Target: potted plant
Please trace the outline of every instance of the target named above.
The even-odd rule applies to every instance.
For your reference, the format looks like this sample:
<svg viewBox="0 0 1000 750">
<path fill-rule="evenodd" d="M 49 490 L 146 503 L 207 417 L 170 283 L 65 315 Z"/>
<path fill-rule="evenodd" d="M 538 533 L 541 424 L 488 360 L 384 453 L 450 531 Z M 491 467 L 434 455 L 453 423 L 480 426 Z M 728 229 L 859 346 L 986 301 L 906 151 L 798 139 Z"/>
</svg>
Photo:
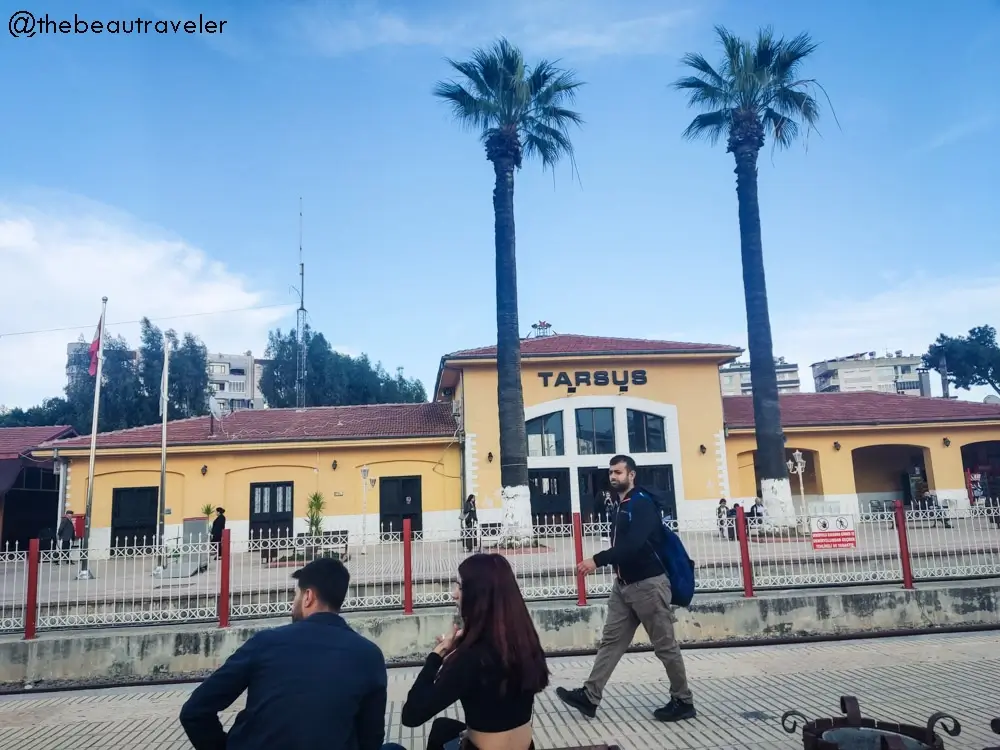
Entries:
<svg viewBox="0 0 1000 750">
<path fill-rule="evenodd" d="M 315 492 L 309 496 L 307 504 L 307 512 L 306 516 L 307 520 L 308 536 L 313 537 L 321 537 L 323 532 L 322 528 L 325 508 L 325 501 L 321 492 Z"/>
<path fill-rule="evenodd" d="M 211 527 L 212 523 L 212 516 L 216 508 L 211 503 L 206 503 L 201 509 L 202 514 L 205 516 L 206 522 L 206 529 L 208 534 L 210 534 Z"/>
</svg>

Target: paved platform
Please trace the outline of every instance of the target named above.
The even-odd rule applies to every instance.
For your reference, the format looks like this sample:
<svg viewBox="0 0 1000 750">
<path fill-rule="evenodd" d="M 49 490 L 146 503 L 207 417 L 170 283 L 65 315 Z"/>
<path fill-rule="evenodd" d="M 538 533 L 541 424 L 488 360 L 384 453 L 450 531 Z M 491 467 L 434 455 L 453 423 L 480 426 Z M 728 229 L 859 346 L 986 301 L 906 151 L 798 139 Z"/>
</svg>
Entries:
<svg viewBox="0 0 1000 750">
<path fill-rule="evenodd" d="M 977 750 L 1000 742 L 989 730 L 989 720 L 1000 714 L 1000 635 L 990 633 L 934 636 L 753 648 L 686 651 L 687 663 L 700 714 L 696 720 L 672 727 L 653 722 L 650 712 L 665 700 L 667 689 L 661 665 L 649 655 L 626 656 L 615 675 L 596 720 L 588 721 L 561 704 L 553 693 L 555 685 L 576 686 L 587 676 L 592 658 L 551 659 L 552 687 L 536 702 L 535 735 L 539 750 L 602 740 L 618 742 L 624 750 L 787 750 L 802 748 L 801 739 L 785 734 L 777 721 L 784 711 L 794 707 L 810 717 L 836 715 L 840 694 L 858 695 L 863 714 L 921 724 L 935 711 L 951 712 L 964 726 L 961 737 L 946 740 L 946 747 Z M 132 750 L 181 750 L 189 747 L 176 718 L 179 708 L 192 688 L 175 686 L 0 697 L 0 750 Z M 415 670 L 390 671 L 389 738 L 413 750 L 423 750 L 423 730 L 407 730 L 398 725 L 399 712 Z"/>
</svg>

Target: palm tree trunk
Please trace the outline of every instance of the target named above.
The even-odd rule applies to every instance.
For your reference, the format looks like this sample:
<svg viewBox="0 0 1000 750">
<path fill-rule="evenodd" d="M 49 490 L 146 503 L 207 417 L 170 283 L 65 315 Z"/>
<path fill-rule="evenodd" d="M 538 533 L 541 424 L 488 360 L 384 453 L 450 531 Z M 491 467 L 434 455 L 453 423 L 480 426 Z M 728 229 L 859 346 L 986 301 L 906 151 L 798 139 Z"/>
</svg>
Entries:
<svg viewBox="0 0 1000 750">
<path fill-rule="evenodd" d="M 769 523 L 785 528 L 795 526 L 795 516 L 785 458 L 784 437 L 781 422 L 776 373 L 773 354 L 763 256 L 757 183 L 757 149 L 744 146 L 733 149 L 736 163 L 737 188 L 743 276 L 746 309 L 756 444 L 756 466 L 766 513 Z"/>
<path fill-rule="evenodd" d="M 496 182 L 493 199 L 495 215 L 498 407 L 500 441 L 499 446 L 502 494 L 506 535 L 530 536 L 532 528 L 527 463 L 527 447 L 521 374 L 520 333 L 518 316 L 514 213 L 513 208 L 514 182 L 514 165 L 512 160 L 503 158 L 494 160 Z"/>
</svg>

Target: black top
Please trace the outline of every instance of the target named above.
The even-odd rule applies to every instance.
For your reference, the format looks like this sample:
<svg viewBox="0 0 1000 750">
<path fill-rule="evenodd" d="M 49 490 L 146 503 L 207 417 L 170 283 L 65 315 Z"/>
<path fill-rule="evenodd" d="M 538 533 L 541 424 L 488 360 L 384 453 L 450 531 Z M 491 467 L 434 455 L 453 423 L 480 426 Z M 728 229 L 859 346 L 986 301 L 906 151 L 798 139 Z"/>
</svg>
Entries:
<svg viewBox="0 0 1000 750">
<path fill-rule="evenodd" d="M 319 612 L 299 622 L 258 632 L 193 692 L 181 710 L 180 721 L 195 750 L 315 750 L 322 747 L 332 750 L 379 750 L 384 742 L 387 695 L 387 672 L 382 652 L 376 645 L 352 630 L 338 614 Z M 227 738 L 218 716 L 246 690 L 246 708 L 238 714 Z"/>
<path fill-rule="evenodd" d="M 226 519 L 224 515 L 220 515 L 214 519 L 211 528 L 211 541 L 221 541 L 223 532 L 226 524 Z"/>
<path fill-rule="evenodd" d="M 75 538 L 75 529 L 73 523 L 70 519 L 64 517 L 60 521 L 58 528 L 57 535 L 59 540 L 64 542 L 68 541 L 72 542 Z"/>
<path fill-rule="evenodd" d="M 477 645 L 448 659 L 447 668 L 442 670 L 443 658 L 434 652 L 430 654 L 409 693 L 401 713 L 401 723 L 408 727 L 420 726 L 456 702 L 461 702 L 469 729 L 486 733 L 496 733 L 512 730 L 529 722 L 532 717 L 534 695 L 510 688 L 501 696 L 500 689 L 504 674 L 496 656 L 488 646 Z"/>
<path fill-rule="evenodd" d="M 664 567 L 655 554 L 653 546 L 662 540 L 662 522 L 658 509 L 652 499 L 643 492 L 632 489 L 622 500 L 617 509 L 613 528 L 611 548 L 595 554 L 593 559 L 598 566 L 613 565 L 618 578 L 626 584 L 642 581 L 665 573 Z"/>
</svg>

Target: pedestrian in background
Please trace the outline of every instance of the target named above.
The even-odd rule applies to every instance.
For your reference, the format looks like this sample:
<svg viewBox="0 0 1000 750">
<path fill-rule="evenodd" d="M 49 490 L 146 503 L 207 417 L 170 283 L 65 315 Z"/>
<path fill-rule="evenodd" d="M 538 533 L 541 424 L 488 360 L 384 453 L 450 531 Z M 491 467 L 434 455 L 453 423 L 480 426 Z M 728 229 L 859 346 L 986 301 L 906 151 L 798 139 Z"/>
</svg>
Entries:
<svg viewBox="0 0 1000 750">
<path fill-rule="evenodd" d="M 57 540 L 61 549 L 55 564 L 71 564 L 70 551 L 73 542 L 76 538 L 75 527 L 73 521 L 73 514 L 68 510 L 60 521 L 57 531 Z"/>
</svg>

